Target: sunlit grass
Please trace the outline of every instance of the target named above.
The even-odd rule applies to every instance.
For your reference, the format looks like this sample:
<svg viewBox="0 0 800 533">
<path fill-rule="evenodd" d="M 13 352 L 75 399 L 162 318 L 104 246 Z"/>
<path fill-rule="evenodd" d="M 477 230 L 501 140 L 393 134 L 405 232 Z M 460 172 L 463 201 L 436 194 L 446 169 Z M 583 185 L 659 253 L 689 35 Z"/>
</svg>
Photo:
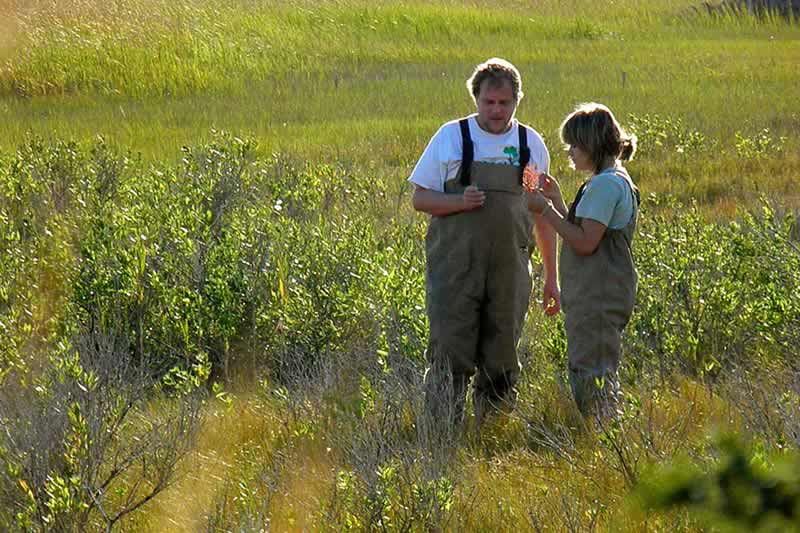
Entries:
<svg viewBox="0 0 800 533">
<path fill-rule="evenodd" d="M 800 87 L 795 81 L 800 55 L 797 27 L 777 18 L 711 17 L 692 12 L 690 1 L 650 2 L 631 0 L 590 9 L 586 1 L 493 4 L 364 2 L 241 2 L 133 0 L 104 3 L 74 0 L 66 3 L 24 2 L 6 6 L 8 32 L 2 44 L 7 58 L 0 74 L 0 149 L 13 149 L 27 132 L 81 139 L 99 135 L 158 160 L 177 158 L 180 147 L 207 139 L 212 128 L 257 137 L 264 153 L 281 152 L 311 160 L 342 160 L 359 166 L 373 160 L 382 178 L 401 184 L 429 137 L 442 121 L 470 112 L 473 106 L 462 84 L 473 66 L 490 55 L 506 56 L 521 68 L 526 94 L 517 115 L 545 134 L 559 173 L 566 169 L 557 141 L 557 126 L 576 103 L 591 100 L 605 102 L 622 118 L 649 113 L 680 119 L 718 145 L 717 149 L 690 156 L 667 152 L 641 153 L 631 169 L 649 192 L 672 192 L 729 211 L 728 204 L 745 201 L 752 190 L 732 147 L 736 131 L 750 135 L 764 128 L 787 139 L 784 154 L 797 154 Z M 797 159 L 779 157 L 757 167 L 759 190 L 783 196 L 797 176 Z"/>
<path fill-rule="evenodd" d="M 270 505 L 270 524 L 278 531 L 306 531 L 322 528 L 321 517 L 321 506 L 329 496 L 335 481 L 336 465 L 331 456 L 332 451 L 322 440 L 304 441 L 295 450 L 294 458 L 287 466 L 285 477 L 280 487 L 280 491 Z"/>
<path fill-rule="evenodd" d="M 519 412 L 509 422 L 490 428 L 482 434 L 479 441 L 468 448 L 464 461 L 464 471 L 455 516 L 463 516 L 467 519 L 459 525 L 467 530 L 533 530 L 552 528 L 587 527 L 595 518 L 597 530 L 642 531 L 646 517 L 638 514 L 628 498 L 630 489 L 619 469 L 612 447 L 601 444 L 603 430 L 593 423 L 581 420 L 567 391 L 561 386 L 550 384 L 533 391 L 524 384 Z M 709 432 L 722 428 L 735 432 L 741 423 L 731 413 L 731 406 L 712 394 L 700 384 L 680 377 L 667 388 L 657 387 L 650 391 L 639 390 L 643 399 L 642 414 L 627 428 L 634 443 L 638 431 L 646 430 L 657 439 L 651 443 L 640 442 L 636 447 L 648 444 L 659 448 L 664 457 L 701 452 Z M 540 430 L 556 432 L 561 428 L 571 435 L 575 447 L 564 454 L 536 445 L 530 438 L 531 427 L 519 421 L 531 412 L 544 413 Z M 662 515 L 654 519 L 663 524 L 670 524 L 670 515 Z M 684 527 L 692 523 L 684 517 L 675 520 Z"/>
<path fill-rule="evenodd" d="M 196 531 L 204 528 L 215 505 L 217 496 L 227 488 L 232 476 L 240 466 L 238 455 L 242 449 L 254 448 L 266 457 L 280 449 L 285 428 L 278 408 L 259 400 L 253 393 L 234 394 L 232 406 L 227 407 L 219 402 L 213 402 L 206 407 L 205 421 L 194 450 L 180 466 L 177 482 L 146 507 L 143 512 L 131 518 L 145 531 Z"/>
<path fill-rule="evenodd" d="M 640 531 L 646 524 L 692 529 L 697 526 L 685 513 L 668 513 L 646 516 L 629 497 L 631 487 L 625 480 L 613 446 L 603 442 L 604 427 L 580 418 L 565 387 L 538 376 L 536 383 L 525 381 L 516 413 L 485 428 L 480 435 L 469 433 L 456 448 L 455 495 L 446 530 L 528 530 L 542 528 L 588 527 L 592 522 L 599 530 Z M 337 472 L 348 472 L 353 466 L 342 461 L 344 450 L 335 447 L 362 430 L 346 421 L 327 399 L 310 399 L 326 416 L 307 421 L 310 432 L 300 431 L 289 413 L 274 405 L 265 405 L 262 396 L 238 396 L 229 410 L 217 404 L 209 407 L 206 423 L 195 452 L 184 465 L 181 480 L 128 522 L 128 526 L 147 531 L 196 531 L 204 528 L 217 498 L 226 491 L 241 521 L 257 517 L 244 511 L 248 505 L 265 505 L 270 527 L 281 531 L 317 530 L 341 527 L 345 524 L 327 522 L 326 511 L 332 505 L 355 505 L 336 489 Z M 666 384 L 652 388 L 632 386 L 629 391 L 642 397 L 641 414 L 625 424 L 627 452 L 647 448 L 637 468 L 644 473 L 655 458 L 707 455 L 707 436 L 715 430 L 744 431 L 737 409 L 702 384 L 677 375 Z M 551 448 L 534 438 L 544 432 L 568 437 L 565 449 Z M 258 483 L 270 484 L 270 493 L 251 499 Z M 268 480 L 250 475 L 262 467 L 275 476 Z M 279 457 L 281 466 L 270 471 L 269 466 Z M 249 527 L 263 527 L 268 523 L 248 523 Z M 387 513 L 401 513 L 400 509 L 387 508 Z"/>
<path fill-rule="evenodd" d="M 705 217 L 732 217 L 764 196 L 776 198 L 789 210 L 800 206 L 799 84 L 800 36 L 797 26 L 775 18 L 696 16 L 691 0 L 591 2 L 584 0 L 437 2 L 220 0 L 0 1 L 0 151 L 13 151 L 29 134 L 85 141 L 103 135 L 112 145 L 142 153 L 148 162 L 171 165 L 184 156 L 181 146 L 198 146 L 222 129 L 259 140 L 259 155 L 281 153 L 298 162 L 327 163 L 384 185 L 381 200 L 370 204 L 377 226 L 423 222 L 410 208 L 405 178 L 433 132 L 444 121 L 469 112 L 474 107 L 463 85 L 473 66 L 490 56 L 505 56 L 521 68 L 526 94 L 517 115 L 544 133 L 566 195 L 573 194 L 583 176 L 569 170 L 556 134 L 561 119 L 576 103 L 594 99 L 609 104 L 626 126 L 643 123 L 657 133 L 639 131 L 643 147 L 629 167 L 644 193 L 673 194 L 685 203 L 698 202 Z M 548 528 L 567 529 L 572 519 L 610 531 L 693 529 L 694 523 L 684 515 L 640 516 L 626 507 L 630 487 L 597 431 L 583 426 L 567 388 L 540 368 L 525 375 L 516 416 L 458 444 L 459 476 L 454 507 L 463 518 L 448 525 L 451 529 L 496 530 Z M 325 415 L 308 421 L 311 432 L 300 431 L 285 408 L 250 382 L 236 388 L 232 408 L 213 401 L 207 406 L 206 423 L 177 483 L 128 520 L 130 528 L 153 531 L 203 530 L 221 497 L 230 512 L 251 495 L 239 483 L 259 479 L 260 469 L 278 459 L 271 499 L 263 504 L 275 531 L 331 528 L 322 510 L 331 502 L 337 472 L 351 469 L 330 437 L 336 432 L 359 432 L 343 413 L 328 405 L 314 407 Z M 708 432 L 720 427 L 747 433 L 732 400 L 711 393 L 700 381 L 673 377 L 664 384 L 630 389 L 640 395 L 648 432 L 658 437 L 658 460 L 681 454 L 705 455 Z M 30 314 L 42 330 L 68 297 L 70 254 L 68 229 L 54 225 L 55 236 L 41 248 L 43 264 Z M 574 444 L 569 456 L 556 453 L 533 438 L 532 420 L 548 431 L 565 431 Z M 703 141 L 689 147 L 683 138 L 659 137 L 659 127 L 680 119 L 679 135 L 698 134 Z"/>
</svg>

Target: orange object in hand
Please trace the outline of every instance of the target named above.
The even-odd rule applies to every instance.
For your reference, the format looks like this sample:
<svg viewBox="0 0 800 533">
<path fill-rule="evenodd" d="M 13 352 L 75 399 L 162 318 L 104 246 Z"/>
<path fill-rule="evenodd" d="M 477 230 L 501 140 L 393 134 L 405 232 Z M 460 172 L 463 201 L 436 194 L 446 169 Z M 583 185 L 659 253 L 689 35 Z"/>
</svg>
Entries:
<svg viewBox="0 0 800 533">
<path fill-rule="evenodd" d="M 522 178 L 523 184 L 524 189 L 528 192 L 533 192 L 538 188 L 539 182 L 539 173 L 536 165 L 528 164 L 524 169 Z"/>
</svg>

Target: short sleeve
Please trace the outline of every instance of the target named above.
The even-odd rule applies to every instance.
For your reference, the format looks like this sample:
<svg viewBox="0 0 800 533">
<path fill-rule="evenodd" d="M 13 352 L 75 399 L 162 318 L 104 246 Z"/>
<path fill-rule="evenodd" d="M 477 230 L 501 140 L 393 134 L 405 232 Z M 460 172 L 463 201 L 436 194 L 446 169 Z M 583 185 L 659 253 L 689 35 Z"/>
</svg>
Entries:
<svg viewBox="0 0 800 533">
<path fill-rule="evenodd" d="M 618 203 L 620 190 L 611 180 L 604 176 L 598 175 L 593 178 L 584 191 L 583 195 L 576 209 L 576 216 L 587 219 L 591 219 L 601 223 L 607 227 L 609 226 Z"/>
<path fill-rule="evenodd" d="M 442 158 L 442 153 L 446 151 L 445 143 L 448 142 L 445 126 L 442 126 L 431 139 L 417 163 L 408 179 L 408 181 L 425 188 L 441 192 L 447 173 L 448 162 Z"/>
<path fill-rule="evenodd" d="M 542 162 L 541 166 L 540 171 L 549 174 L 550 172 L 550 159 L 549 152 L 546 147 L 546 145 L 542 142 L 541 149 L 541 158 Z"/>
<path fill-rule="evenodd" d="M 548 150 L 541 135 L 530 127 L 528 127 L 528 144 L 531 151 L 531 162 L 535 164 L 538 172 L 550 173 L 550 158 Z"/>
</svg>

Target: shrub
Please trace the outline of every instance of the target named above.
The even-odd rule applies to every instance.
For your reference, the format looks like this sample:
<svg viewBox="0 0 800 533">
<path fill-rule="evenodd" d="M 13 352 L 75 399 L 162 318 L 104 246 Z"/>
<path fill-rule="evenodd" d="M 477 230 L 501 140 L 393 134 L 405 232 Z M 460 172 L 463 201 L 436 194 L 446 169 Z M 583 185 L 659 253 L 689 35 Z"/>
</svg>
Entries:
<svg viewBox="0 0 800 533">
<path fill-rule="evenodd" d="M 753 357 L 792 358 L 793 346 L 797 341 L 796 318 L 800 312 L 800 295 L 799 286 L 800 252 L 790 237 L 793 221 L 791 217 L 777 218 L 772 206 L 765 203 L 761 213 L 742 213 L 741 220 L 711 224 L 705 223 L 697 206 L 689 206 L 688 210 L 670 200 L 651 197 L 648 201 L 634 248 L 640 279 L 636 308 L 626 336 L 629 364 L 638 365 L 648 359 L 664 368 L 679 367 L 693 375 L 715 375 L 724 367 Z"/>
<path fill-rule="evenodd" d="M 0 393 L 0 419 L 5 429 L 0 436 L 0 455 L 4 466 L 0 474 L 0 523 L 5 529 L 78 531 L 103 528 L 110 529 L 121 519 L 160 493 L 174 478 L 176 464 L 190 448 L 200 419 L 198 387 L 190 387 L 185 394 L 170 398 L 164 396 L 160 379 L 135 363 L 125 338 L 113 332 L 87 330 L 75 336 L 71 346 L 64 345 L 60 353 L 53 354 L 51 365 L 33 385 L 7 384 Z"/>
</svg>

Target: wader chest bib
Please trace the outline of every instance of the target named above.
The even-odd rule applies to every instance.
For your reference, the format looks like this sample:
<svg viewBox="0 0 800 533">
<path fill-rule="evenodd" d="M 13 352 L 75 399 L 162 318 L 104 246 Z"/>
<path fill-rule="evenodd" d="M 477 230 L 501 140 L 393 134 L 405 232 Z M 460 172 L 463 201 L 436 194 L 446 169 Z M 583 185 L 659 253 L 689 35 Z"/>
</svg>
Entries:
<svg viewBox="0 0 800 533">
<path fill-rule="evenodd" d="M 620 361 L 622 332 L 631 317 L 635 301 L 638 277 L 633 261 L 631 248 L 637 222 L 639 198 L 636 189 L 631 185 L 631 193 L 634 197 L 634 211 L 629 223 L 622 229 L 607 228 L 595 252 L 587 256 L 579 256 L 567 243 L 562 243 L 559 265 L 561 284 L 561 303 L 564 311 L 570 381 L 577 404 L 584 412 L 598 397 L 613 400 L 619 389 L 617 371 Z M 570 207 L 567 220 L 577 224 L 575 213 L 586 186 L 584 182 Z M 602 378 L 600 388 L 595 378 Z"/>
<path fill-rule="evenodd" d="M 443 365 L 452 378 L 456 405 L 462 402 L 466 383 L 477 367 L 478 373 L 474 385 L 476 416 L 480 410 L 509 396 L 517 380 L 520 368 L 516 351 L 531 293 L 530 254 L 533 219 L 528 210 L 521 181 L 522 167 L 471 161 L 471 144 L 466 123 L 462 121 L 465 157 L 458 178 L 445 182 L 445 193 L 461 194 L 470 183 L 486 193 L 485 205 L 474 210 L 431 219 L 426 240 L 427 269 L 426 284 L 427 309 L 430 325 L 430 342 L 428 354 L 432 369 Z M 521 159 L 526 165 L 530 156 L 524 136 L 524 126 L 520 125 Z"/>
</svg>

